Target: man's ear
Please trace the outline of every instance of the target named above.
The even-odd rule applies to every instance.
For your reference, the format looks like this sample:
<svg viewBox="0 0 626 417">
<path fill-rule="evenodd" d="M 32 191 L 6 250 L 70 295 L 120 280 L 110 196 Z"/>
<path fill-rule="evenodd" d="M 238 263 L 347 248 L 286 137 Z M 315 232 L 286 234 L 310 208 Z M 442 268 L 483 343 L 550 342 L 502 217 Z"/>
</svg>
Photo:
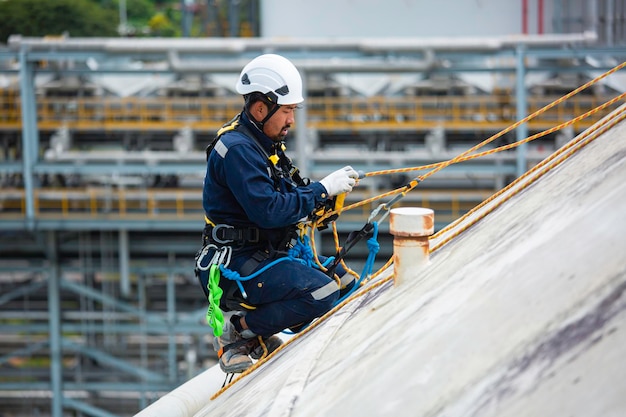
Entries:
<svg viewBox="0 0 626 417">
<path fill-rule="evenodd" d="M 266 114 L 266 108 L 265 104 L 261 101 L 255 101 L 257 102 L 253 103 L 250 109 L 251 114 L 258 120 L 263 120 Z"/>
</svg>

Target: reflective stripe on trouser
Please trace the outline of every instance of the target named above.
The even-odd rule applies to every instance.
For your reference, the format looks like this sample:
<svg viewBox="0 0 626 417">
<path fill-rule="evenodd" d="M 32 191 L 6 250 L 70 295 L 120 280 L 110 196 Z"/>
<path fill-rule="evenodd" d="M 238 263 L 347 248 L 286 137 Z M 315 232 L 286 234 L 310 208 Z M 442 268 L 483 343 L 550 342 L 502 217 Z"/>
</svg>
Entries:
<svg viewBox="0 0 626 417">
<path fill-rule="evenodd" d="M 332 280 L 322 287 L 312 292 L 311 295 L 312 296 L 314 300 L 321 300 L 329 296 L 338 290 L 338 288 L 337 283 L 333 280 Z"/>
<path fill-rule="evenodd" d="M 348 273 L 345 273 L 340 279 L 340 285 L 341 289 L 342 289 L 348 286 L 353 283 L 354 283 L 355 279 L 356 278 L 352 275 Z"/>
<path fill-rule="evenodd" d="M 295 261 L 283 261 L 276 264 L 255 278 L 248 281 L 242 282 L 248 295 L 249 302 L 256 306 L 255 310 L 249 311 L 246 316 L 246 321 L 249 327 L 254 333 L 266 337 L 298 324 L 309 322 L 330 310 L 339 296 L 339 288 L 336 282 L 321 271 L 307 266 Z M 260 269 L 270 261 L 259 264 Z"/>
</svg>

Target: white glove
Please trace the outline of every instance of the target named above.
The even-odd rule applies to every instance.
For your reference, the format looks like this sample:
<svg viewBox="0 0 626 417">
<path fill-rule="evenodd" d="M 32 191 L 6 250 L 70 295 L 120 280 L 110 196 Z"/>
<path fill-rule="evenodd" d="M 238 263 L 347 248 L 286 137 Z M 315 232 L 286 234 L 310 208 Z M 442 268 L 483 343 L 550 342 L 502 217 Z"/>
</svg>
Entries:
<svg viewBox="0 0 626 417">
<path fill-rule="evenodd" d="M 356 180 L 359 178 L 359 174 L 349 165 L 330 174 L 321 180 L 319 181 L 325 188 L 329 198 L 339 194 L 352 191 L 353 186 L 356 184 Z"/>
</svg>

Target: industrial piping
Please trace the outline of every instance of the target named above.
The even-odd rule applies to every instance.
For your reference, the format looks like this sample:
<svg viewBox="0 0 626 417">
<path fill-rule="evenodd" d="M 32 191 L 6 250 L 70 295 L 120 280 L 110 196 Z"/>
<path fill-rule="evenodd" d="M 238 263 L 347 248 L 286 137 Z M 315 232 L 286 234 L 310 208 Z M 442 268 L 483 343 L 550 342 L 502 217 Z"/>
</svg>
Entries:
<svg viewBox="0 0 626 417">
<path fill-rule="evenodd" d="M 434 213 L 432 209 L 413 207 L 402 207 L 390 210 L 390 232 L 393 236 L 394 285 L 399 286 L 405 281 L 416 275 L 421 267 L 429 263 L 429 241 L 428 237 L 434 233 Z"/>
<path fill-rule="evenodd" d="M 214 381 L 216 377 L 213 374 L 218 371 L 221 372 L 218 365 L 203 372 L 165 395 L 135 415 L 135 417 L 190 417 L 194 415 L 205 406 L 209 399 L 211 392 L 211 387 L 216 384 Z"/>
<path fill-rule="evenodd" d="M 15 35 L 10 36 L 7 43 L 10 50 L 18 51 L 24 48 L 28 51 L 47 51 L 66 52 L 91 51 L 122 54 L 133 53 L 164 53 L 170 51 L 177 51 L 183 53 L 229 53 L 238 56 L 245 52 L 258 52 L 291 50 L 296 51 L 338 51 L 338 50 L 388 53 L 392 51 L 415 52 L 431 50 L 454 51 L 485 51 L 503 49 L 522 44 L 528 46 L 559 46 L 573 44 L 590 44 L 596 42 L 598 37 L 595 32 L 588 31 L 581 33 L 567 34 L 519 35 L 495 37 L 477 37 L 461 38 L 447 37 L 419 38 L 415 37 L 407 38 L 301 38 L 279 39 L 271 38 L 227 39 L 221 38 L 217 39 L 197 38 L 173 39 L 161 38 L 157 39 L 81 38 L 64 38 L 48 39 Z"/>
</svg>

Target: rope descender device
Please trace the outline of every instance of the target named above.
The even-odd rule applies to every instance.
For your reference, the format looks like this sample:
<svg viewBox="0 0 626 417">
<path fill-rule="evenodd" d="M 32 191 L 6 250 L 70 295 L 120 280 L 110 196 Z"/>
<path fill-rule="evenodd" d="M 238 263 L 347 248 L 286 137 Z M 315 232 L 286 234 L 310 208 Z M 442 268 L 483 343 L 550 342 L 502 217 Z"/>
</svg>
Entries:
<svg viewBox="0 0 626 417">
<path fill-rule="evenodd" d="M 406 195 L 410 191 L 416 187 L 421 182 L 422 178 L 418 177 L 410 181 L 399 194 L 386 203 L 381 204 L 371 212 L 365 225 L 358 231 L 351 232 L 348 236 L 344 245 L 337 253 L 333 262 L 328 268 L 327 275 L 332 276 L 336 268 L 351 248 L 357 243 L 373 231 L 377 238 L 378 230 L 378 224 L 384 220 L 389 214 L 391 207 Z M 340 205 L 343 207 L 343 198 Z M 379 220 L 374 220 L 380 215 Z"/>
</svg>

